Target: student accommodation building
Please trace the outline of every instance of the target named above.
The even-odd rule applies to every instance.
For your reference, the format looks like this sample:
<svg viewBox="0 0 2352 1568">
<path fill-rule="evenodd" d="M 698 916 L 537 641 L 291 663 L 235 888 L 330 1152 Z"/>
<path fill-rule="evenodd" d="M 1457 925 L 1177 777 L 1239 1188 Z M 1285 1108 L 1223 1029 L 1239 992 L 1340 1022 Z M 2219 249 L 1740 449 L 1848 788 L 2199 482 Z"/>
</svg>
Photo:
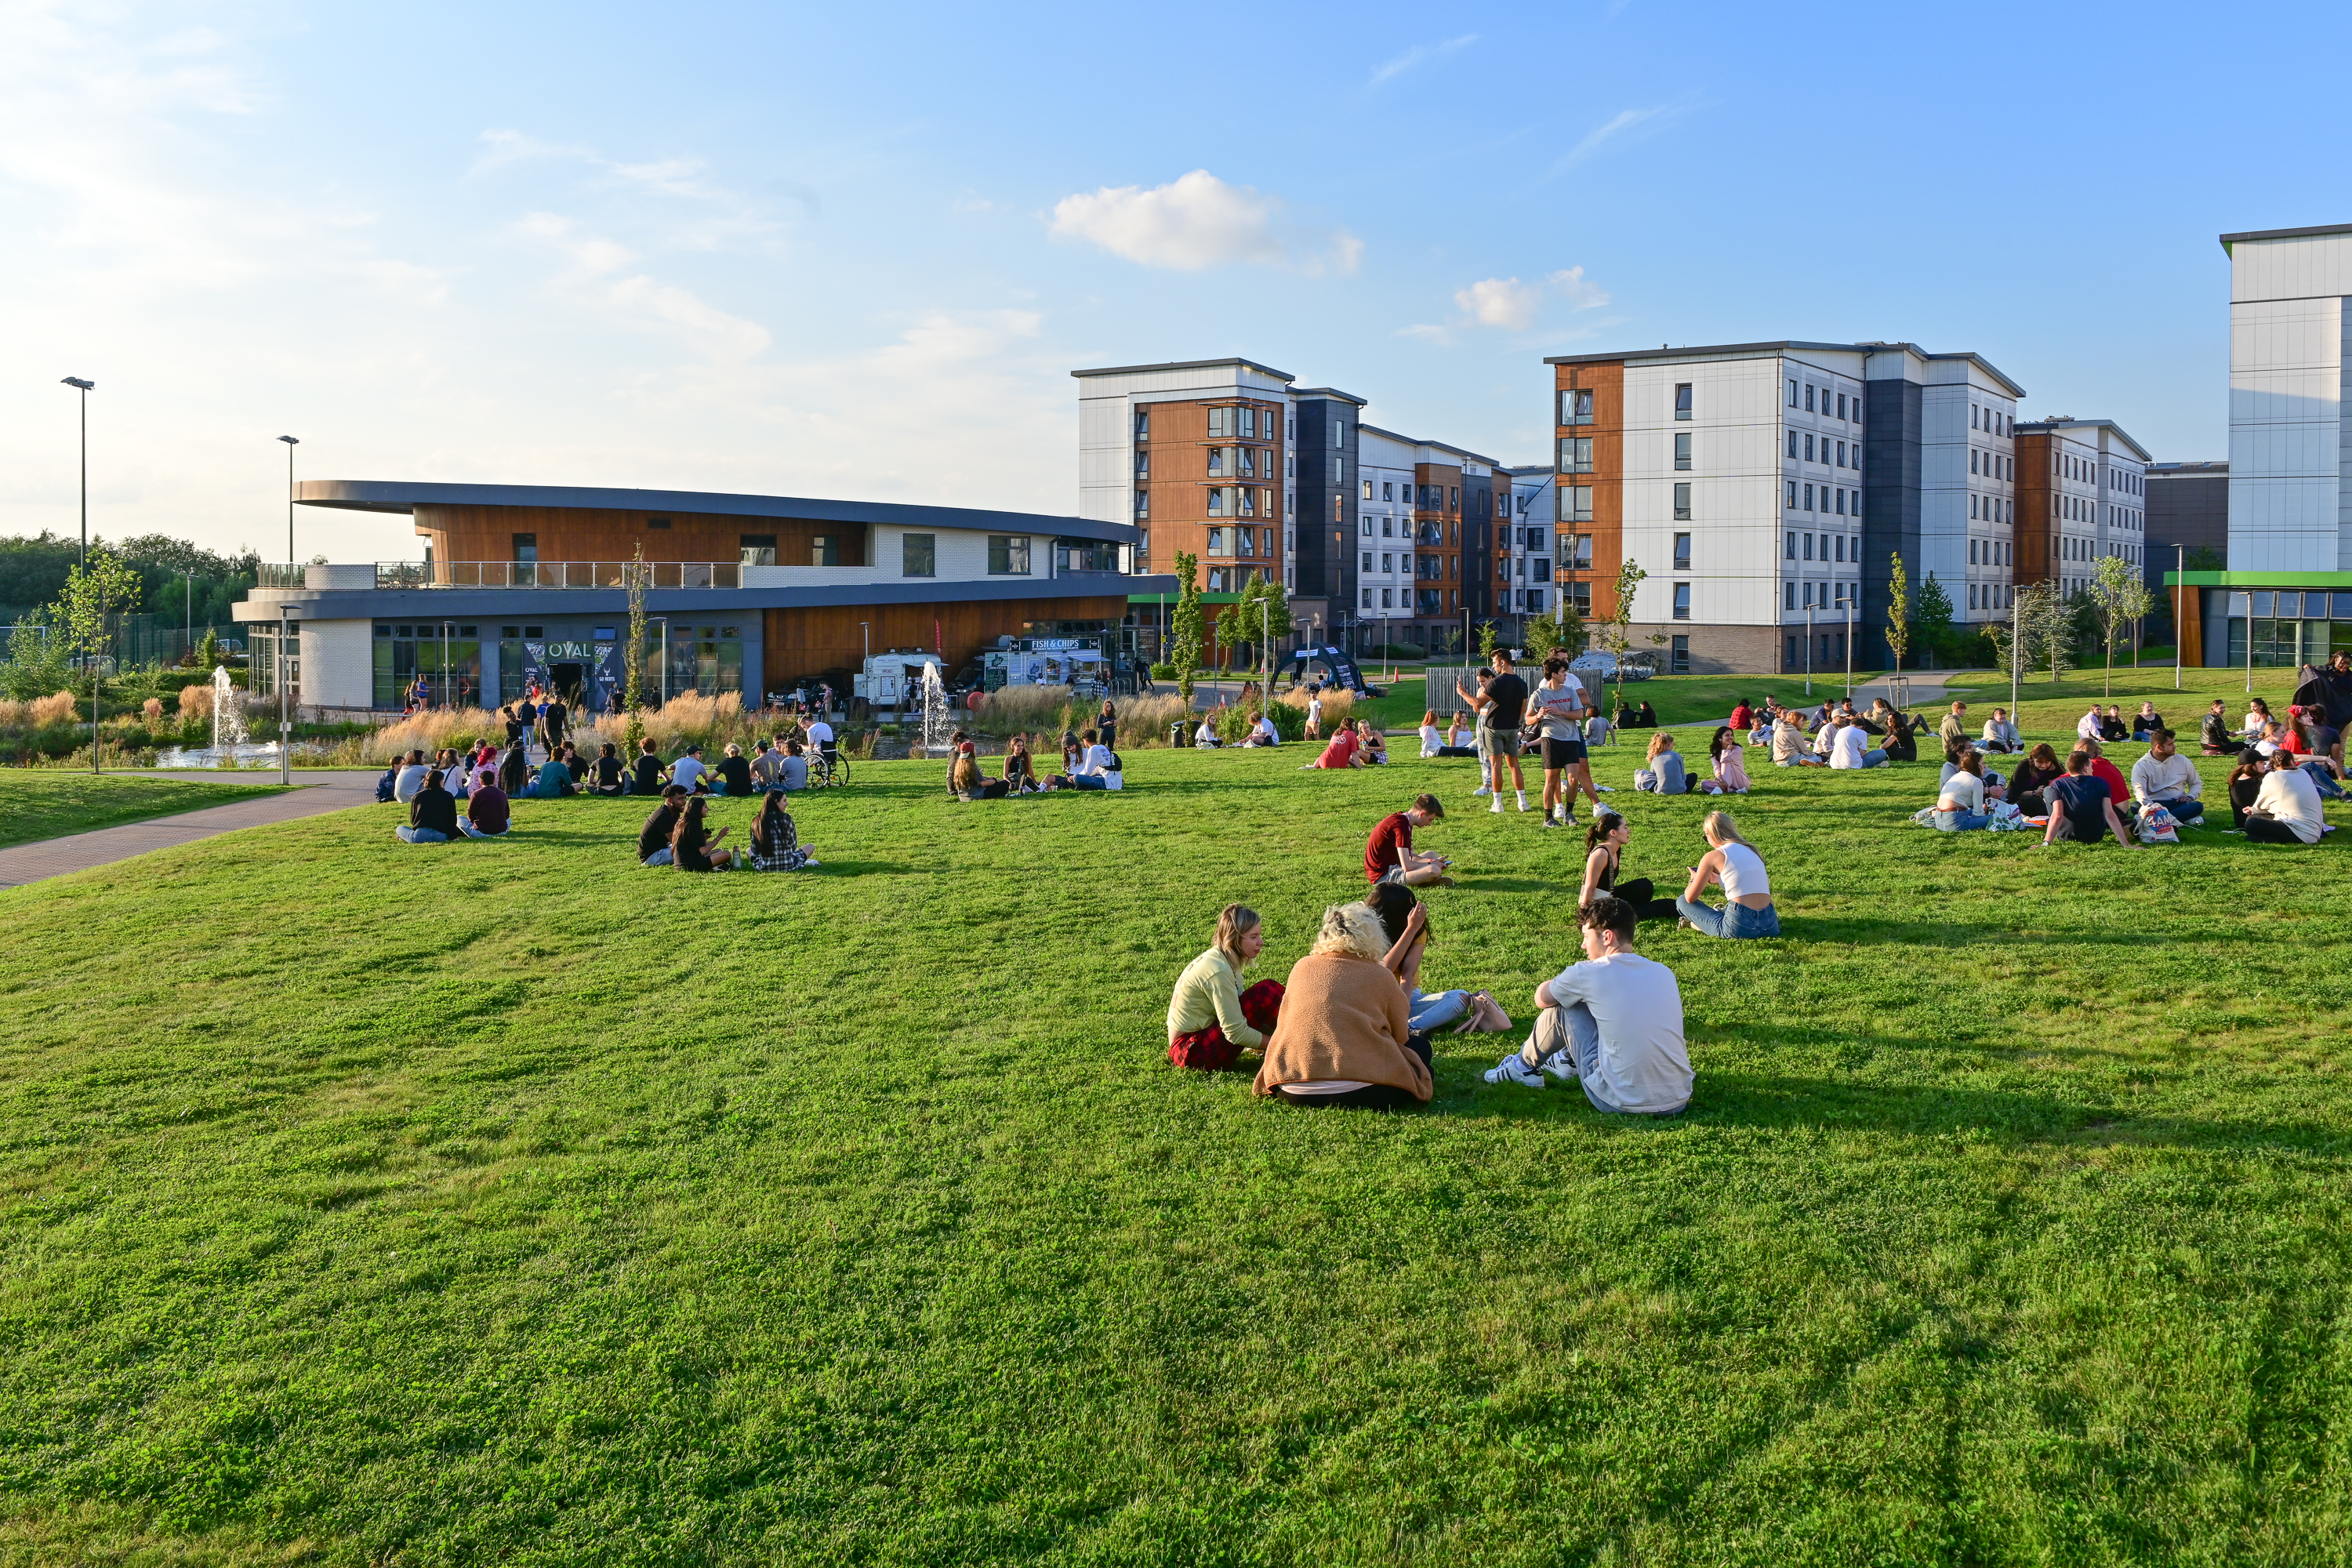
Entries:
<svg viewBox="0 0 2352 1568">
<path fill-rule="evenodd" d="M 2016 426 L 2016 458 L 2020 472 L 2017 583 L 2053 581 L 2069 596 L 2086 588 L 2102 557 L 2120 557 L 2143 572 L 2147 563 L 2147 475 L 2153 458 L 2113 420 L 2061 417 L 2021 423 Z"/>
<path fill-rule="evenodd" d="M 539 685 L 601 710 L 623 689 L 631 587 L 640 584 L 649 625 L 644 689 L 653 694 L 741 692 L 748 702 L 821 679 L 843 690 L 868 650 L 934 648 L 954 668 L 1004 637 L 1076 635 L 1119 626 L 1133 592 L 1171 585 L 1134 575 L 1135 527 L 1072 516 L 758 495 L 553 487 L 311 480 L 296 487 L 298 505 L 410 515 L 420 542 L 419 559 L 265 568 L 262 582 L 234 612 L 250 629 L 257 692 L 273 693 L 279 626 L 286 623 L 299 702 L 327 709 L 400 709 L 418 684 L 430 703 L 500 702 Z"/>
<path fill-rule="evenodd" d="M 1850 655 L 1857 665 L 1883 662 L 1890 561 L 1901 555 L 1914 590 L 1932 573 L 1954 602 L 1957 622 L 1989 621 L 2005 613 L 2013 581 L 2015 509 L 2014 411 L 2024 391 L 1977 353 L 1933 353 L 1910 343 L 1779 342 L 1553 357 L 1554 521 L 1560 539 L 1559 586 L 1601 620 L 1614 617 L 1621 568 L 1630 560 L 1646 574 L 1633 594 L 1632 647 L 1657 649 L 1669 671 L 1716 672 L 1843 668 Z"/>
</svg>

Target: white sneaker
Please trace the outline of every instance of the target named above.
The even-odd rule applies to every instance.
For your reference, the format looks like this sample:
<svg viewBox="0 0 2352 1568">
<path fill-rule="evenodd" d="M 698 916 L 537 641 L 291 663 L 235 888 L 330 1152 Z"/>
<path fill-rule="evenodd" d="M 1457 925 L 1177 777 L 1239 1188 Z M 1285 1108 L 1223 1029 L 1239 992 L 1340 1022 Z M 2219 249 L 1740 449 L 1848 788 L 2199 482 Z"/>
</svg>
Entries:
<svg viewBox="0 0 2352 1568">
<path fill-rule="evenodd" d="M 1488 786 L 1483 784 L 1473 792 L 1473 799 L 1489 795 L 1492 792 Z"/>
<path fill-rule="evenodd" d="M 1509 1085 L 1541 1090 L 1547 1087 L 1541 1073 L 1528 1067 L 1516 1049 L 1482 1076 L 1488 1084 Z"/>
<path fill-rule="evenodd" d="M 1496 796 L 1490 804 L 1489 810 L 1491 814 L 1504 814 L 1505 808 L 1500 796 Z"/>
<path fill-rule="evenodd" d="M 1522 813 L 1527 813 L 1529 809 L 1524 792 L 1517 792 L 1517 810 Z"/>
<path fill-rule="evenodd" d="M 1538 1070 L 1540 1075 L 1547 1076 L 1563 1083 L 1580 1080 L 1568 1051 L 1559 1048 L 1545 1058 Z"/>
</svg>

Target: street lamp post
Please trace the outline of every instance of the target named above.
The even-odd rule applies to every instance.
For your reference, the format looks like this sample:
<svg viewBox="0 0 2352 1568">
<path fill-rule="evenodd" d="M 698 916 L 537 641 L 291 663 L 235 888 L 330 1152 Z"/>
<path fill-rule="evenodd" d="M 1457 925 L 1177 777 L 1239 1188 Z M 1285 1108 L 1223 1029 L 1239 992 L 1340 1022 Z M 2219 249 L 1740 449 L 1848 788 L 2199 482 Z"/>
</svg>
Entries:
<svg viewBox="0 0 2352 1568">
<path fill-rule="evenodd" d="M 87 570 L 88 536 L 87 393 L 94 388 L 94 381 L 68 375 L 60 384 L 75 387 L 80 395 L 80 563 Z"/>
<path fill-rule="evenodd" d="M 2185 597 L 2188 586 L 2185 583 L 2185 544 L 2176 544 L 2177 564 L 2175 585 L 2176 690 L 2181 689 L 2183 662 L 2185 656 Z"/>
<path fill-rule="evenodd" d="M 289 563 L 290 566 L 295 561 L 294 525 L 294 447 L 299 443 L 297 437 L 283 435 L 277 438 L 288 446 L 288 483 L 287 502 L 288 510 Z"/>
<path fill-rule="evenodd" d="M 280 698 L 280 724 L 279 745 L 281 760 L 281 783 L 290 785 L 290 676 L 292 661 L 288 653 L 288 641 L 290 626 L 286 604 L 281 600 L 281 619 L 277 648 L 276 671 Z"/>
</svg>

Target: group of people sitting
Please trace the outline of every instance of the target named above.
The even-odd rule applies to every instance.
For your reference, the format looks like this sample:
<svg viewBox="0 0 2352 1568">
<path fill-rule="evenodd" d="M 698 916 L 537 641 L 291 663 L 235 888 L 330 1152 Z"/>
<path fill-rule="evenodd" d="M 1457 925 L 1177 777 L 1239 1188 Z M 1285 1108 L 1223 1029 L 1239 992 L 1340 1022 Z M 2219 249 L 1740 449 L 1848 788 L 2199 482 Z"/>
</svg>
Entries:
<svg viewBox="0 0 2352 1568">
<path fill-rule="evenodd" d="M 1179 1066 L 1220 1071 L 1240 1066 L 1246 1052 L 1260 1057 L 1252 1092 L 1302 1108 L 1403 1107 L 1428 1103 L 1433 1096 L 1433 1039 L 1438 1031 L 1500 1033 L 1512 1027 L 1507 1012 L 1485 990 L 1423 991 L 1417 982 L 1432 938 L 1427 909 L 1401 881 L 1378 882 L 1361 902 L 1329 906 L 1313 944 L 1283 982 L 1240 983 L 1265 941 L 1259 915 L 1244 905 L 1229 905 L 1221 914 L 1213 944 L 1178 977 L 1167 1016 L 1170 1060 Z M 1585 957 L 1535 989 L 1536 1024 L 1521 1046 L 1486 1075 L 1487 1081 L 1543 1089 L 1549 1080 L 1575 1081 L 1598 1111 L 1668 1116 L 1686 1107 L 1693 1089 L 1678 986 L 1671 971 L 1634 952 L 1636 912 L 1632 905 L 1605 892 L 1583 903 L 1579 912 Z"/>
<path fill-rule="evenodd" d="M 1751 709 L 1743 701 L 1733 712 L 1730 726 L 1735 731 L 1750 724 L 1749 743 L 1770 746 L 1773 763 L 1780 767 L 1823 766 L 1844 771 L 1917 760 L 1916 739 L 1926 723 L 1900 711 L 1882 698 L 1874 700 L 1867 711 L 1856 711 L 1851 698 L 1823 704 L 1811 712 L 1779 704 L 1768 696 L 1760 709 Z"/>
<path fill-rule="evenodd" d="M 748 853 L 722 847 L 731 829 L 726 826 L 711 827 L 708 820 L 709 797 L 694 794 L 687 784 L 671 783 L 661 789 L 661 801 L 642 826 L 637 845 L 638 864 L 646 867 L 670 867 L 691 872 L 739 869 L 793 871 L 818 867 L 813 848 L 800 845 L 785 792 L 779 788 L 765 792 L 753 820 Z"/>
<path fill-rule="evenodd" d="M 953 798 L 965 802 L 999 799 L 1016 795 L 1069 790 L 1123 791 L 1123 762 L 1107 741 L 1108 732 L 1096 727 L 1078 734 L 1065 731 L 1062 748 L 1063 770 L 1039 778 L 1035 771 L 1028 736 L 1018 733 L 1008 740 L 1000 778 L 986 779 L 979 763 L 976 741 L 961 729 L 951 734 L 948 792 Z"/>
<path fill-rule="evenodd" d="M 1340 722 L 1328 742 L 1312 763 L 1304 765 L 1302 770 L 1358 768 L 1385 764 L 1389 760 L 1384 735 L 1367 719 Z"/>
</svg>

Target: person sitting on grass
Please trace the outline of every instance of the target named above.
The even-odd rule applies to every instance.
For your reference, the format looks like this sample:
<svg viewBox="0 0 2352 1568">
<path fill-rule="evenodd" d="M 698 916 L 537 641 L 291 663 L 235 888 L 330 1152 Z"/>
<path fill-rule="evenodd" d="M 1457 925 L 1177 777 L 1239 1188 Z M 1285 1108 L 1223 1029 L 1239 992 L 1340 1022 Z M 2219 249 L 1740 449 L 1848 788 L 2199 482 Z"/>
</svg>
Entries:
<svg viewBox="0 0 2352 1568">
<path fill-rule="evenodd" d="M 507 750 L 498 764 L 496 776 L 500 788 L 511 798 L 523 795 L 531 781 L 531 770 L 527 752 L 528 741 L 518 741 Z"/>
<path fill-rule="evenodd" d="M 982 777 L 972 752 L 968 746 L 959 751 L 952 764 L 950 781 L 950 793 L 956 799 L 965 802 L 1001 799 L 1010 795 L 1010 787 L 1003 779 L 989 780 Z"/>
<path fill-rule="evenodd" d="M 2173 731 L 2160 726 L 2150 732 L 2149 751 L 2135 763 L 2130 776 L 2131 790 L 2142 810 L 2150 804 L 2162 805 L 2179 824 L 2197 824 L 2202 819 L 2201 778 L 2194 763 L 2178 753 Z"/>
<path fill-rule="evenodd" d="M 1434 710 L 1426 710 L 1418 729 L 1420 742 L 1420 756 L 1424 759 L 1433 758 L 1441 755 L 1444 743 Z"/>
<path fill-rule="evenodd" d="M 1015 733 L 1008 740 L 1003 765 L 1003 777 L 1012 793 L 1033 793 L 1038 788 L 1026 735 Z"/>
<path fill-rule="evenodd" d="M 428 776 L 433 770 L 426 764 L 423 749 L 410 750 L 394 784 L 393 799 L 399 804 L 410 804 L 425 785 Z"/>
<path fill-rule="evenodd" d="M 1290 971 L 1274 1027 L 1268 1034 L 1252 1092 L 1300 1107 L 1398 1107 L 1426 1103 L 1433 1092 L 1429 1040 L 1412 1032 L 1407 994 L 1382 961 L 1390 946 L 1378 916 L 1362 903 L 1329 906 L 1310 952 Z"/>
<path fill-rule="evenodd" d="M 1653 881 L 1643 877 L 1620 880 L 1622 854 L 1630 843 L 1631 826 L 1623 816 L 1604 808 L 1587 831 L 1584 875 L 1577 907 L 1583 908 L 1603 894 L 1612 895 L 1632 906 L 1639 919 L 1678 919 L 1679 908 L 1673 900 L 1657 900 Z"/>
<path fill-rule="evenodd" d="M 1774 764 L 1780 767 L 1824 765 L 1822 760 L 1812 754 L 1799 714 L 1794 710 L 1782 709 L 1770 733 Z"/>
<path fill-rule="evenodd" d="M 618 755 L 615 743 L 607 742 L 601 744 L 598 756 L 590 763 L 585 791 L 593 795 L 616 797 L 626 792 L 626 767 Z"/>
<path fill-rule="evenodd" d="M 2044 791 L 2050 807 L 2044 846 L 2062 840 L 2090 845 L 2101 843 L 2109 830 L 2125 847 L 2133 847 L 2126 827 L 2116 809 L 2117 798 L 2093 772 L 2094 757 L 2086 751 L 2078 749 L 2067 757 L 2066 775 L 2050 784 Z"/>
<path fill-rule="evenodd" d="M 2102 710 L 2098 703 L 2093 702 L 2084 716 L 2077 721 L 2076 736 L 2078 741 L 2097 741 L 2101 739 L 2104 726 Z"/>
<path fill-rule="evenodd" d="M 1369 719 L 1354 721 L 1359 741 L 1359 753 L 1367 766 L 1384 765 L 1389 761 L 1384 734 L 1373 726 Z"/>
<path fill-rule="evenodd" d="M 667 867 L 674 859 L 671 839 L 690 793 L 683 786 L 672 784 L 664 788 L 659 803 L 642 826 L 637 846 L 637 856 L 641 867 Z"/>
<path fill-rule="evenodd" d="M 2138 712 L 2132 721 L 2133 740 L 2142 742 L 2148 741 L 2156 731 L 2166 728 L 2162 718 L 2150 700 L 2144 700 Z"/>
<path fill-rule="evenodd" d="M 1645 699 L 1641 701 L 1638 707 L 1634 722 L 1639 728 L 1656 728 L 1658 723 L 1656 715 L 1650 701 Z"/>
<path fill-rule="evenodd" d="M 1966 723 L 1968 706 L 1965 700 L 1954 700 L 1950 706 L 1950 710 L 1938 726 L 1938 737 L 1948 753 L 1953 742 L 1968 739 Z"/>
<path fill-rule="evenodd" d="M 486 772 L 480 781 L 468 795 L 466 812 L 457 825 L 466 837 L 476 838 L 503 837 L 509 830 L 511 815 L 509 799 L 497 783 L 495 777 Z"/>
<path fill-rule="evenodd" d="M 1076 775 L 1081 769 L 1086 758 L 1087 742 L 1082 742 L 1076 732 L 1066 731 L 1061 740 L 1062 771 L 1066 775 Z"/>
<path fill-rule="evenodd" d="M 1637 771 L 1634 788 L 1669 795 L 1678 795 L 1690 792 L 1692 783 L 1670 731 L 1659 730 L 1650 742 L 1644 769 Z"/>
<path fill-rule="evenodd" d="M 2044 792 L 2050 784 L 2064 776 L 2064 768 L 2051 746 L 2047 742 L 2036 744 L 2025 759 L 2017 765 L 2009 782 L 2009 797 L 2024 816 L 2044 816 L 2049 809 Z"/>
<path fill-rule="evenodd" d="M 1448 873 L 1451 859 L 1437 855 L 1414 852 L 1413 831 L 1443 819 L 1444 813 L 1438 796 L 1426 793 L 1418 796 L 1408 808 L 1382 818 L 1368 838 L 1363 866 L 1368 881 L 1399 880 L 1410 886 L 1454 885 Z"/>
<path fill-rule="evenodd" d="M 1866 734 L 1851 716 L 1842 714 L 1833 721 L 1835 726 L 1832 740 L 1829 765 L 1833 770 L 1859 770 L 1886 765 L 1888 759 L 1884 750 L 1866 747 Z"/>
<path fill-rule="evenodd" d="M 808 787 L 809 765 L 803 743 L 796 737 L 786 740 L 778 752 L 771 787 L 789 794 L 801 793 Z"/>
<path fill-rule="evenodd" d="M 1448 717 L 1444 742 L 1435 754 L 1442 757 L 1476 756 L 1480 754 L 1476 744 L 1464 744 L 1465 715 L 1457 710 Z M 1491 671 L 1480 672 L 1491 680 Z"/>
<path fill-rule="evenodd" d="M 1241 977 L 1264 947 L 1265 936 L 1258 913 L 1236 902 L 1222 910 L 1211 946 L 1185 967 L 1176 981 L 1167 1015 L 1168 1055 L 1172 1066 L 1219 1072 L 1235 1068 L 1243 1052 L 1260 1050 L 1277 1020 L 1286 992 L 1282 983 L 1266 978 L 1243 990 Z"/>
<path fill-rule="evenodd" d="M 1781 933 L 1764 862 L 1752 846 L 1741 837 L 1729 813 L 1718 810 L 1708 814 L 1701 827 L 1710 850 L 1695 868 L 1677 908 L 1683 919 L 1702 933 L 1731 940 L 1778 936 Z M 1698 900 L 1709 882 L 1719 882 L 1727 900 L 1720 911 Z"/>
<path fill-rule="evenodd" d="M 1366 765 L 1361 751 L 1360 737 L 1353 724 L 1344 722 L 1339 728 L 1327 746 L 1314 762 L 1305 765 L 1307 769 L 1338 769 L 1360 768 Z"/>
<path fill-rule="evenodd" d="M 2249 705 L 2241 725 L 2241 733 L 2249 740 L 2259 739 L 2274 721 L 2265 700 L 2258 697 L 2249 699 Z"/>
<path fill-rule="evenodd" d="M 2130 732 L 2120 712 L 2119 705 L 2109 703 L 2100 720 L 2100 733 L 2096 738 L 2107 743 L 2123 742 L 2130 738 Z"/>
<path fill-rule="evenodd" d="M 2274 757 L 2244 818 L 2243 830 L 2249 843 L 2315 845 L 2326 832 L 2323 804 L 2315 782 L 2302 769 Z"/>
<path fill-rule="evenodd" d="M 1915 763 L 1917 759 L 1917 736 L 1925 724 L 1890 706 L 1886 710 L 1883 749 L 1891 762 Z"/>
<path fill-rule="evenodd" d="M 1193 742 L 1196 749 L 1213 749 L 1221 747 L 1223 743 L 1216 734 L 1213 718 L 1205 715 L 1194 732 Z"/>
<path fill-rule="evenodd" d="M 551 758 L 538 769 L 524 795 L 525 798 L 550 800 L 564 798 L 577 794 L 569 771 L 558 757 Z"/>
<path fill-rule="evenodd" d="M 2077 750 L 2086 753 L 2090 759 L 2090 773 L 2107 787 L 2111 799 L 2119 809 L 2119 816 L 2131 797 L 2128 783 L 2112 762 L 2105 758 L 2102 742 L 2095 740 L 2078 742 Z"/>
<path fill-rule="evenodd" d="M 2258 797 L 2262 783 L 2269 769 L 2269 758 L 2250 747 L 2242 751 L 2235 766 L 2226 781 L 2225 788 L 2233 814 L 2233 828 L 2241 833 L 2244 830 L 2246 817 Z"/>
<path fill-rule="evenodd" d="M 1269 712 L 1260 711 L 1241 745 L 1250 748 L 1270 748 L 1279 745 L 1279 733 Z"/>
<path fill-rule="evenodd" d="M 1735 730 L 1747 731 L 1754 727 L 1755 714 L 1745 697 L 1738 699 L 1727 721 L 1728 727 Z"/>
<path fill-rule="evenodd" d="M 709 793 L 709 771 L 701 759 L 702 747 L 698 742 L 688 745 L 681 754 L 671 763 L 668 772 L 670 782 L 685 786 L 692 795 L 700 795 Z"/>
<path fill-rule="evenodd" d="M 1624 901 L 1603 893 L 1579 908 L 1584 959 L 1536 988 L 1537 1023 L 1522 1047 L 1486 1074 L 1486 1082 L 1544 1089 L 1547 1076 L 1580 1084 L 1591 1106 L 1604 1113 L 1664 1116 L 1686 1108 L 1694 1089 L 1678 984 L 1671 969 L 1635 952 L 1636 914 Z"/>
<path fill-rule="evenodd" d="M 718 847 L 730 830 L 723 826 L 712 831 L 706 824 L 708 800 L 702 796 L 689 796 L 671 835 L 672 865 L 688 873 L 730 869 L 734 857 L 732 851 Z"/>
<path fill-rule="evenodd" d="M 1508 1016 L 1488 992 L 1456 989 L 1431 994 L 1418 988 L 1419 971 L 1429 943 L 1428 910 L 1402 882 L 1385 881 L 1374 886 L 1363 902 L 1377 914 L 1391 945 L 1381 962 L 1407 993 L 1410 1031 L 1429 1036 L 1450 1026 L 1454 1033 L 1498 1033 L 1510 1028 Z"/>
<path fill-rule="evenodd" d="M 646 737 L 640 742 L 639 753 L 630 763 L 626 794 L 652 796 L 664 795 L 663 765 L 656 752 L 655 741 Z"/>
<path fill-rule="evenodd" d="M 750 863 L 752 869 L 762 871 L 795 871 L 818 866 L 813 847 L 799 845 L 795 823 L 786 805 L 786 795 L 781 788 L 766 792 L 751 829 Z"/>
<path fill-rule="evenodd" d="M 721 782 L 719 793 L 731 797 L 748 798 L 755 792 L 751 766 L 739 743 L 730 742 L 726 745 L 722 758 L 714 772 Z"/>
<path fill-rule="evenodd" d="M 2200 751 L 2207 756 L 2236 755 L 2244 750 L 2246 742 L 2231 733 L 2227 723 L 2225 700 L 2217 697 L 2210 703 L 2207 713 L 2200 723 Z"/>
<path fill-rule="evenodd" d="M 1934 810 L 1934 826 L 1945 832 L 1978 830 L 1989 827 L 1991 818 L 1986 808 L 1986 792 L 1981 756 L 1972 748 L 1963 748 L 1956 766 L 1944 778 Z"/>
<path fill-rule="evenodd" d="M 440 771 L 428 769 L 425 785 L 410 799 L 410 825 L 394 829 L 397 837 L 404 843 L 418 844 L 447 843 L 460 836 L 455 799 L 444 786 Z"/>
<path fill-rule="evenodd" d="M 749 760 L 749 766 L 755 787 L 763 793 L 776 787 L 777 776 L 784 753 L 780 746 L 772 745 L 769 739 L 762 737 L 757 741 L 755 752 Z"/>
<path fill-rule="evenodd" d="M 2021 735 L 2017 726 L 2010 720 L 2004 708 L 1996 706 L 1983 727 L 1979 740 L 1980 749 L 1988 753 L 2003 754 L 2014 753 L 2023 750 Z"/>
<path fill-rule="evenodd" d="M 405 755 L 395 755 L 377 782 L 375 798 L 379 804 L 397 804 L 396 790 L 399 776 L 406 765 Z"/>
<path fill-rule="evenodd" d="M 1711 777 L 1697 782 L 1696 788 L 1700 792 L 1714 795 L 1748 793 L 1751 784 L 1744 762 L 1744 746 L 1736 731 L 1728 725 L 1717 728 L 1709 742 Z"/>
<path fill-rule="evenodd" d="M 1083 735 L 1084 743 L 1076 769 L 1071 774 L 1071 785 L 1079 790 L 1123 791 L 1123 764 L 1117 753 L 1100 741 L 1098 731 L 1090 728 Z"/>
</svg>

